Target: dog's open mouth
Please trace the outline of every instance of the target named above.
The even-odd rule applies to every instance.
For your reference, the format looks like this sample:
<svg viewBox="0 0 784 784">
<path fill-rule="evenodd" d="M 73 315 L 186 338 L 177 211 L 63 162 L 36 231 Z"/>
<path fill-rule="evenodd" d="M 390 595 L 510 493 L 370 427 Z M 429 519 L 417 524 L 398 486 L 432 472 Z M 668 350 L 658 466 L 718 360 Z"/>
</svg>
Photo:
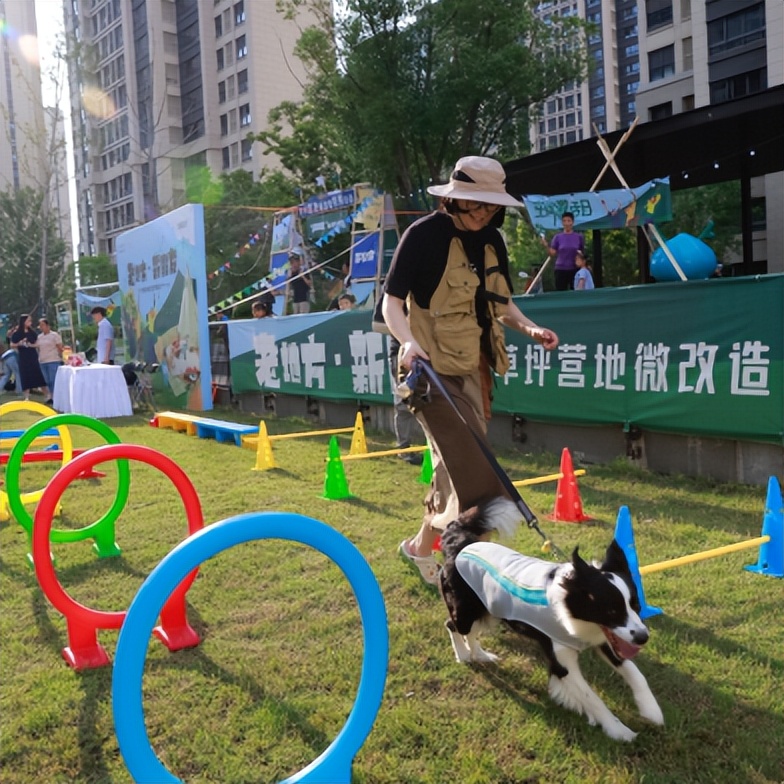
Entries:
<svg viewBox="0 0 784 784">
<path fill-rule="evenodd" d="M 607 626 L 600 626 L 614 652 L 620 659 L 632 659 L 640 652 L 641 646 L 623 640 L 612 632 Z"/>
</svg>

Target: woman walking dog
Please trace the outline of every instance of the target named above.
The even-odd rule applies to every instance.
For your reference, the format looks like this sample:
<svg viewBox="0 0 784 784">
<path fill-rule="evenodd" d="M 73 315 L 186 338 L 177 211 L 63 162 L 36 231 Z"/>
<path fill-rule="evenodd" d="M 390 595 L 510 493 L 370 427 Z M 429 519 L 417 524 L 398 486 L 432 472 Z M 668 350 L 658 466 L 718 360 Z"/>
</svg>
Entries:
<svg viewBox="0 0 784 784">
<path fill-rule="evenodd" d="M 498 228 L 503 222 L 505 207 L 523 208 L 523 204 L 506 192 L 504 167 L 494 159 L 472 156 L 459 159 L 447 184 L 428 187 L 428 192 L 443 199 L 439 209 L 409 226 L 397 247 L 386 282 L 382 311 L 387 327 L 400 343 L 400 367 L 406 371 L 419 359 L 428 361 L 438 375 L 449 398 L 422 377 L 415 386 L 409 402 L 428 437 L 432 450 L 433 480 L 425 502 L 426 511 L 418 534 L 400 543 L 400 554 L 418 569 L 424 580 L 435 585 L 439 569 L 431 549 L 441 530 L 460 513 L 483 500 L 508 494 L 475 438 L 464 431 L 467 425 L 489 450 L 486 434 L 486 421 L 490 416 L 492 370 L 503 376 L 509 367 L 502 325 L 518 330 L 550 351 L 558 346 L 558 337 L 554 331 L 538 326 L 524 315 L 511 300 L 512 288 L 506 247 Z"/>
</svg>

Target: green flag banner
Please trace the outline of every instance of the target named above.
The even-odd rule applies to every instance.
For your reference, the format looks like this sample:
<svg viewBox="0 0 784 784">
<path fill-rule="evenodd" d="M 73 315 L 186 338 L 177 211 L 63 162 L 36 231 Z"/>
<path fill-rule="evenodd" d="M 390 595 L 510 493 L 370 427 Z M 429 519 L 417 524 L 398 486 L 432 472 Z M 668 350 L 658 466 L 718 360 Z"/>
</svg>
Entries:
<svg viewBox="0 0 784 784">
<path fill-rule="evenodd" d="M 636 425 L 644 429 L 784 444 L 784 274 L 695 281 L 517 297 L 514 301 L 529 318 L 558 332 L 560 347 L 548 353 L 516 331 L 506 330 L 511 366 L 506 376 L 496 378 L 493 409 L 496 413 L 517 414 L 533 420 L 592 425 Z M 263 391 L 371 403 L 393 402 L 387 361 L 388 337 L 372 331 L 370 312 L 334 311 L 270 319 L 228 322 L 232 383 L 235 393 Z"/>
</svg>

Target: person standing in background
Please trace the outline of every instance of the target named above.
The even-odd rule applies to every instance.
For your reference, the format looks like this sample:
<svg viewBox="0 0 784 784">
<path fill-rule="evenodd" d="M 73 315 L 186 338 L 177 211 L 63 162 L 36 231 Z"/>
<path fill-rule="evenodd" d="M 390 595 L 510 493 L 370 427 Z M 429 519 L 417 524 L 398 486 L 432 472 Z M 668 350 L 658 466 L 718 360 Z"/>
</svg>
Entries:
<svg viewBox="0 0 784 784">
<path fill-rule="evenodd" d="M 96 306 L 90 311 L 94 321 L 98 327 L 97 346 L 96 344 L 97 354 L 96 359 L 98 363 L 111 365 L 114 364 L 115 351 L 114 336 L 114 330 L 112 325 L 106 317 L 106 309 L 100 306 Z"/>
<path fill-rule="evenodd" d="M 21 380 L 18 363 L 17 353 L 9 344 L 9 348 L 2 353 L 3 371 L 0 377 L 0 396 L 5 391 L 5 387 L 13 376 L 15 385 L 15 390 L 18 394 L 22 392 Z"/>
<path fill-rule="evenodd" d="M 416 435 L 419 441 L 424 436 L 418 421 L 407 403 L 398 393 L 398 359 L 400 344 L 396 337 L 390 335 L 389 346 L 389 362 L 392 381 L 394 413 L 393 418 L 393 424 L 396 437 L 396 446 L 401 449 L 410 447 Z M 398 453 L 399 458 L 412 465 L 419 466 L 423 463 L 422 453 L 412 452 Z"/>
<path fill-rule="evenodd" d="M 21 384 L 24 399 L 29 401 L 31 389 L 41 388 L 47 399 L 51 398 L 39 365 L 36 347 L 37 335 L 32 328 L 32 318 L 27 314 L 21 314 L 17 328 L 11 336 L 10 341 L 11 347 L 17 350 Z"/>
<path fill-rule="evenodd" d="M 574 232 L 574 214 L 568 211 L 562 214 L 562 223 L 563 231 L 556 234 L 548 245 L 546 238 L 542 237 L 542 243 L 547 249 L 550 256 L 556 259 L 554 268 L 555 282 L 555 287 L 558 292 L 574 289 L 574 278 L 577 271 L 577 266 L 575 262 L 576 252 L 585 250 L 584 239 L 582 234 Z"/>
<path fill-rule="evenodd" d="M 58 332 L 51 330 L 49 323 L 46 318 L 40 318 L 38 324 L 40 331 L 36 343 L 38 351 L 38 360 L 41 372 L 46 382 L 50 396 L 46 404 L 51 406 L 54 392 L 57 369 L 62 364 L 61 357 L 63 350 L 62 339 Z"/>
<path fill-rule="evenodd" d="M 576 264 L 578 269 L 574 279 L 574 290 L 591 290 L 595 288 L 591 270 L 587 259 L 585 255 L 582 251 L 577 251 L 576 258 Z"/>
<path fill-rule="evenodd" d="M 313 283 L 310 274 L 303 274 L 302 265 L 302 252 L 296 248 L 289 251 L 289 287 L 292 304 L 292 312 L 296 314 L 310 313 L 310 296 L 313 289 Z"/>
</svg>

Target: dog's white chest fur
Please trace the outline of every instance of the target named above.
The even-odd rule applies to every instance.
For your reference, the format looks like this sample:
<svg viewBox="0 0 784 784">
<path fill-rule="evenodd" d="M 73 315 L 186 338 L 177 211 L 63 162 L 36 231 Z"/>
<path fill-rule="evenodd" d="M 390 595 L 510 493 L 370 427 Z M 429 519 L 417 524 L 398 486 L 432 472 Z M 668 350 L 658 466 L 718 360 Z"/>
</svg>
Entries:
<svg viewBox="0 0 784 784">
<path fill-rule="evenodd" d="M 562 645 L 579 651 L 588 647 L 587 643 L 571 635 L 558 620 L 547 599 L 547 589 L 557 565 L 521 554 L 502 545 L 490 542 L 479 542 L 465 547 L 456 557 L 455 564 L 460 575 L 478 596 L 490 614 L 497 618 L 520 621 L 529 624 Z"/>
</svg>

